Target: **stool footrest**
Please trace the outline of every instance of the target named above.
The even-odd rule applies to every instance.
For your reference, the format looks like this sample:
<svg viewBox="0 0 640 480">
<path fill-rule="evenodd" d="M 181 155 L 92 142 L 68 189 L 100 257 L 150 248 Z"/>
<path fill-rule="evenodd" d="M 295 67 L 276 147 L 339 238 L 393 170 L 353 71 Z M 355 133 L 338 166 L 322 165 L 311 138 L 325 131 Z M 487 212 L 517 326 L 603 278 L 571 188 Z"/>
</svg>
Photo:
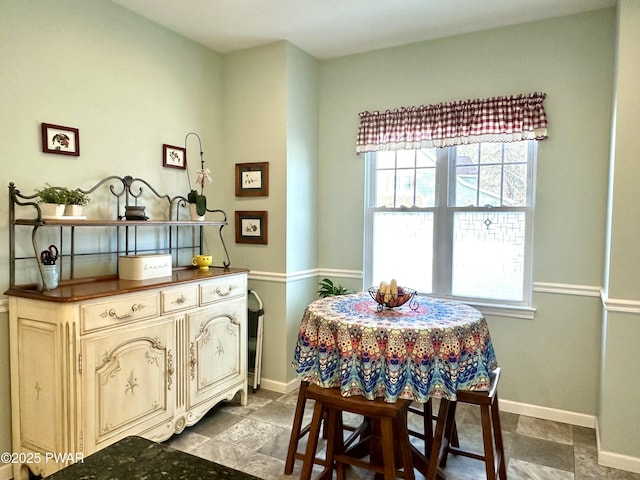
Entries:
<svg viewBox="0 0 640 480">
<path fill-rule="evenodd" d="M 463 450 L 453 447 L 449 447 L 448 451 L 449 453 L 474 459 L 482 461 L 486 461 L 486 457 L 483 455 L 476 453 Z"/>
<path fill-rule="evenodd" d="M 316 457 L 314 459 L 314 463 L 321 466 L 326 466 L 326 461 L 324 458 Z M 300 452 L 296 452 L 293 457 L 298 460 L 304 460 L 305 458 L 305 454 Z"/>
<path fill-rule="evenodd" d="M 337 462 L 347 464 L 379 473 L 384 473 L 384 467 L 382 466 L 372 465 L 371 463 L 343 454 L 336 454 L 333 459 Z"/>
<path fill-rule="evenodd" d="M 410 429 L 408 431 L 410 435 L 422 440 L 426 440 L 427 436 L 422 433 L 421 432 Z"/>
</svg>

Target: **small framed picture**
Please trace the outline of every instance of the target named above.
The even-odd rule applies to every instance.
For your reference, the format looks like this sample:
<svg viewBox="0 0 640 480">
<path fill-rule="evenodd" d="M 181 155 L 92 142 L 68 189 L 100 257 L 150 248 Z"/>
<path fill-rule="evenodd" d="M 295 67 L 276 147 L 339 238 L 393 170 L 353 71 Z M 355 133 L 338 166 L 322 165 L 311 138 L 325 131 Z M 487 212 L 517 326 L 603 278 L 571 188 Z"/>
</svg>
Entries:
<svg viewBox="0 0 640 480">
<path fill-rule="evenodd" d="M 75 128 L 51 124 L 45 123 L 41 123 L 42 135 L 42 148 L 44 153 L 50 153 L 63 155 L 76 156 L 80 156 L 79 130 Z"/>
<path fill-rule="evenodd" d="M 184 148 L 163 144 L 163 167 L 182 169 L 186 169 L 186 149 Z"/>
<path fill-rule="evenodd" d="M 269 170 L 269 162 L 257 162 L 255 163 L 248 163 L 236 164 L 235 177 L 235 196 L 268 196 Z"/>
<path fill-rule="evenodd" d="M 261 244 L 268 244 L 268 211 L 235 211 L 235 218 L 236 243 Z"/>
</svg>

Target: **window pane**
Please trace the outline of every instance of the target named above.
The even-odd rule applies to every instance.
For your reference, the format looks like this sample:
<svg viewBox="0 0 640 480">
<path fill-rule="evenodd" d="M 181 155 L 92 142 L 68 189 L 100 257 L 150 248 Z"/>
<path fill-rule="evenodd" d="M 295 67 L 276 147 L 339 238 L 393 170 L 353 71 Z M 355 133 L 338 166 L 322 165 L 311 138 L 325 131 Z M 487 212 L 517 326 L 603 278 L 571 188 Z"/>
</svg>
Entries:
<svg viewBox="0 0 640 480">
<path fill-rule="evenodd" d="M 515 301 L 523 301 L 525 249 L 525 212 L 455 212 L 454 217 L 452 272 L 452 294 L 458 296 L 499 299 Z"/>
<path fill-rule="evenodd" d="M 519 162 L 526 163 L 528 154 L 528 142 L 525 141 L 521 142 L 516 142 L 508 143 L 504 144 L 504 160 L 506 163 Z"/>
<path fill-rule="evenodd" d="M 415 169 L 396 170 L 396 195 L 395 206 L 410 206 L 414 205 L 414 179 Z"/>
<path fill-rule="evenodd" d="M 377 169 L 385 168 L 395 168 L 395 151 L 381 151 L 376 153 L 376 157 Z"/>
<path fill-rule="evenodd" d="M 432 293 L 433 239 L 433 212 L 375 212 L 373 216 L 372 275 L 373 285 L 378 285 L 382 281 L 389 282 L 393 277 L 398 280 L 399 285 L 416 289 L 424 293 Z"/>
<path fill-rule="evenodd" d="M 395 175 L 395 170 L 378 170 L 376 177 L 376 202 L 375 206 L 380 207 L 386 206 L 387 207 L 394 207 Z"/>
<path fill-rule="evenodd" d="M 527 164 L 509 164 L 504 166 L 504 172 L 503 201 L 505 206 L 525 206 L 527 202 Z"/>
<path fill-rule="evenodd" d="M 481 143 L 480 146 L 480 153 L 481 163 L 485 164 L 490 163 L 494 164 L 498 164 L 502 163 L 502 158 L 503 144 L 499 143 Z"/>
<path fill-rule="evenodd" d="M 423 169 L 419 169 L 416 173 L 417 177 L 416 182 L 416 206 L 426 208 L 435 206 L 436 190 L 436 172 L 435 168 L 425 168 Z"/>
<path fill-rule="evenodd" d="M 457 159 L 456 160 L 457 164 L 461 165 L 478 164 L 479 162 L 478 156 L 479 154 L 479 144 L 470 144 L 468 145 L 462 145 L 455 147 L 456 155 Z"/>
<path fill-rule="evenodd" d="M 489 205 L 494 206 L 501 206 L 502 167 L 501 166 L 480 166 L 480 189 L 478 202 L 478 206 L 485 206 Z"/>
<path fill-rule="evenodd" d="M 415 168 L 415 151 L 411 150 L 401 150 L 396 152 L 397 154 L 397 168 Z"/>
<path fill-rule="evenodd" d="M 455 195 L 455 201 L 452 206 L 477 206 L 477 192 L 478 170 L 478 166 L 460 166 L 456 168 Z"/>
<path fill-rule="evenodd" d="M 416 165 L 418 168 L 425 167 L 436 167 L 437 155 L 437 150 L 434 148 L 430 149 L 426 149 L 420 150 L 416 152 L 417 156 L 416 157 Z"/>
</svg>

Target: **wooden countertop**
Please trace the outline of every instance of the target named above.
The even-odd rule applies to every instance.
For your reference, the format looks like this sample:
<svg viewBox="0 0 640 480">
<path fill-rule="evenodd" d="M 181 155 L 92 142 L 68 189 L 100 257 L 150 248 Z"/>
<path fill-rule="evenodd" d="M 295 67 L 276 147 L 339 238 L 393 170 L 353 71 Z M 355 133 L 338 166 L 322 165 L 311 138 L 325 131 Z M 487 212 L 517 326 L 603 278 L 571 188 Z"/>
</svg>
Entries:
<svg viewBox="0 0 640 480">
<path fill-rule="evenodd" d="M 121 294 L 136 292 L 158 288 L 172 286 L 184 283 L 196 282 L 217 277 L 247 272 L 247 269 L 235 268 L 210 267 L 206 272 L 195 268 L 174 269 L 171 276 L 142 280 L 122 280 L 115 276 L 81 280 L 60 284 L 58 288 L 41 292 L 34 286 L 17 286 L 4 291 L 5 295 L 54 302 L 75 302 Z"/>
</svg>

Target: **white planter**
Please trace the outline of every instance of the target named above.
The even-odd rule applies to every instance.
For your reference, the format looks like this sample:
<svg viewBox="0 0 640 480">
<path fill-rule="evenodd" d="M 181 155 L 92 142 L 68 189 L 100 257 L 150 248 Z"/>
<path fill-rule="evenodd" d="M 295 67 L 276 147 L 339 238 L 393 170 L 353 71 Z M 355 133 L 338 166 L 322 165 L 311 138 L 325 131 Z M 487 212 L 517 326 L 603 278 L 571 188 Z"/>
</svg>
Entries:
<svg viewBox="0 0 640 480">
<path fill-rule="evenodd" d="M 189 206 L 189 210 L 190 220 L 195 221 L 204 221 L 204 215 L 199 215 L 197 214 L 196 205 L 190 203 Z"/>
<path fill-rule="evenodd" d="M 82 216 L 83 206 L 79 205 L 66 205 L 64 211 L 64 215 L 67 216 Z"/>
<path fill-rule="evenodd" d="M 42 265 L 43 279 L 44 283 L 43 288 L 44 290 L 48 290 L 57 288 L 59 279 L 58 275 L 57 266 L 55 265 Z"/>
<path fill-rule="evenodd" d="M 40 208 L 43 216 L 48 217 L 55 217 L 64 215 L 65 206 L 64 204 L 60 204 L 40 203 Z"/>
</svg>

